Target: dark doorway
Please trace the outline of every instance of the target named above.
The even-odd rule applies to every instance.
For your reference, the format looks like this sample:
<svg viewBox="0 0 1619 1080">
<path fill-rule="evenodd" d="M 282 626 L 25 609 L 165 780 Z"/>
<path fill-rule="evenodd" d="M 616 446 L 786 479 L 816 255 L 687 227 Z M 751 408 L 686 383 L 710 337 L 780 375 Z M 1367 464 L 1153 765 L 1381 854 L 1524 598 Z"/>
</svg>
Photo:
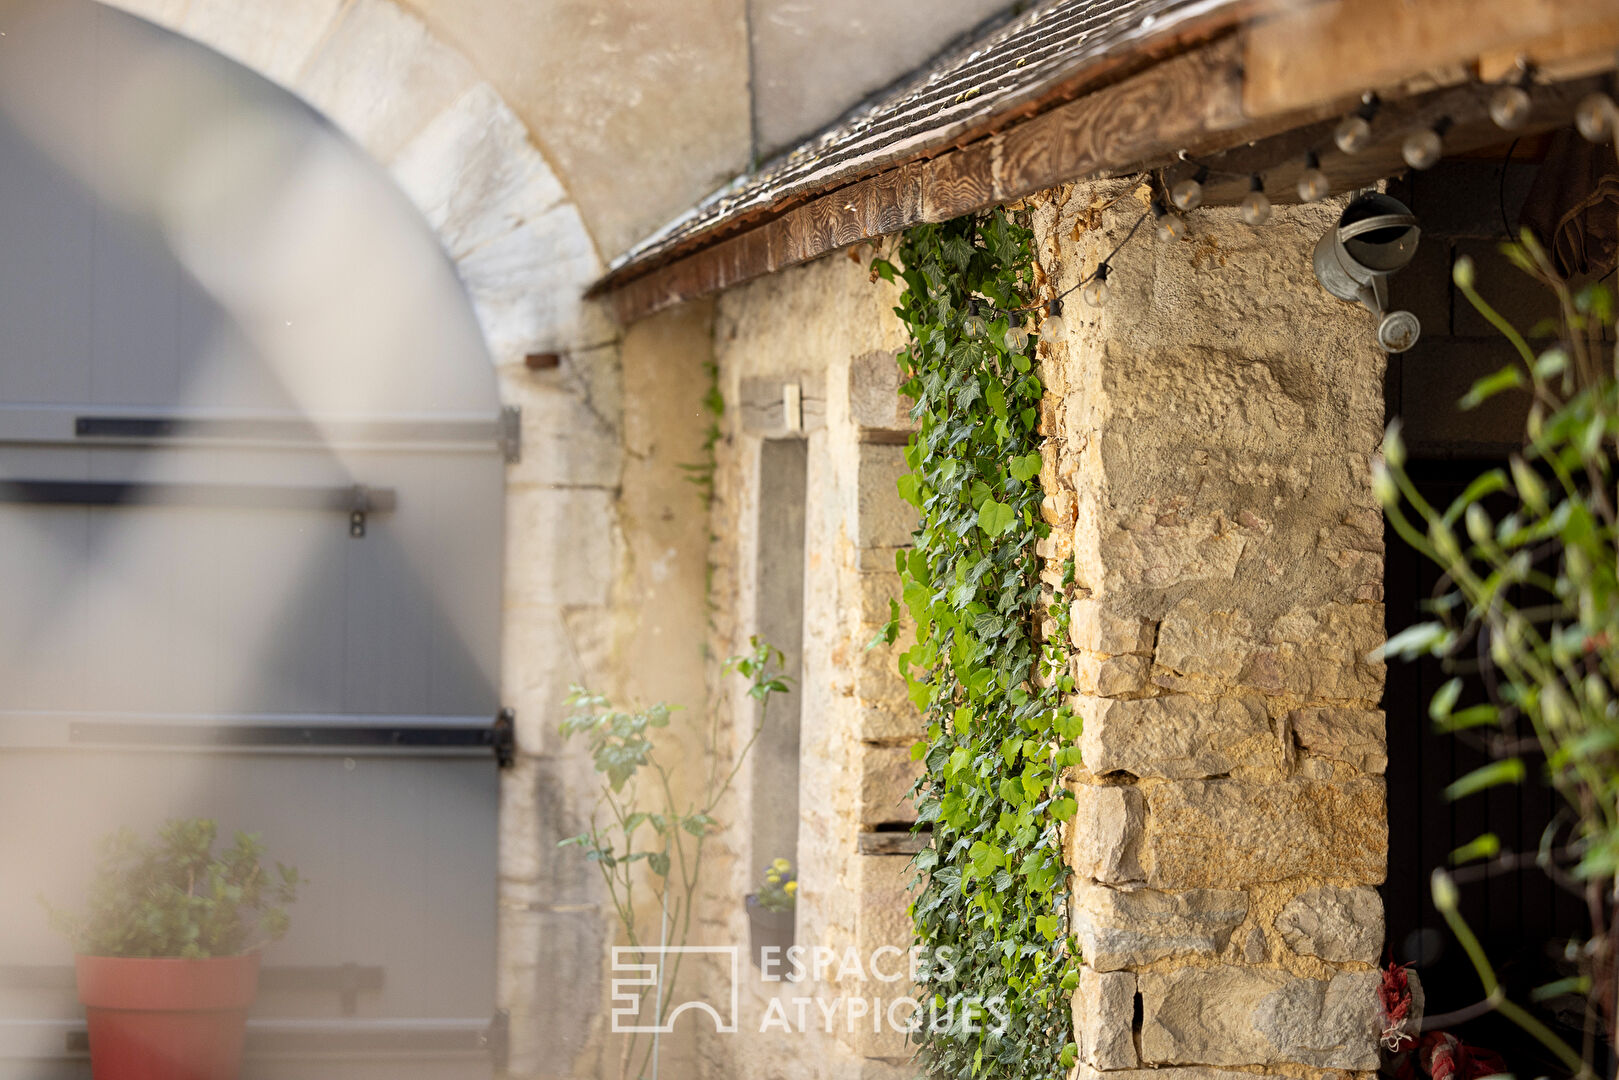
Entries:
<svg viewBox="0 0 1619 1080">
<path fill-rule="evenodd" d="M 1463 705 L 1487 699 L 1476 660 L 1464 652 L 1446 671 L 1437 660 L 1389 663 L 1386 690 L 1390 835 L 1388 877 L 1383 892 L 1387 921 L 1386 958 L 1413 966 L 1422 980 L 1429 1018 L 1477 1007 L 1484 995 L 1473 967 L 1430 900 L 1432 870 L 1449 866 L 1460 887 L 1462 914 L 1479 938 L 1512 1000 L 1529 1005 L 1532 990 L 1570 973 L 1560 959 L 1565 942 L 1589 932 L 1583 902 L 1532 864 L 1516 868 L 1497 861 L 1450 867 L 1451 852 L 1487 832 L 1499 837 L 1502 851 L 1533 855 L 1562 802 L 1541 778 L 1541 758 L 1528 752 L 1529 775 L 1524 784 L 1500 786 L 1454 803 L 1444 797 L 1445 786 L 1490 760 L 1481 742 L 1435 731 L 1427 711 L 1434 692 L 1453 675 L 1464 677 Z M 1386 388 L 1386 415 L 1403 423 L 1411 476 L 1428 501 L 1447 506 L 1476 476 L 1505 461 L 1520 446 L 1528 398 L 1504 394 L 1479 411 L 1463 412 L 1456 404 L 1475 379 L 1516 361 L 1516 354 L 1451 285 L 1451 267 L 1464 254 L 1476 263 L 1481 291 L 1523 329 L 1556 312 L 1550 298 L 1509 265 L 1498 249 L 1517 219 L 1545 147 L 1515 145 L 1474 160 L 1456 160 L 1390 184 L 1390 192 L 1412 207 L 1424 225 L 1418 260 L 1393 282 L 1391 301 L 1420 315 L 1424 334 L 1416 349 L 1390 360 Z M 1389 531 L 1386 535 L 1385 619 L 1390 635 L 1428 617 L 1423 605 L 1439 584 L 1439 570 Z M 1500 1052 L 1519 1076 L 1562 1075 L 1568 1071 L 1537 1042 L 1500 1016 L 1486 1012 L 1474 1019 L 1443 1025 L 1466 1043 Z M 1573 998 L 1536 1005 L 1536 1012 L 1577 1048 L 1582 1036 Z"/>
</svg>

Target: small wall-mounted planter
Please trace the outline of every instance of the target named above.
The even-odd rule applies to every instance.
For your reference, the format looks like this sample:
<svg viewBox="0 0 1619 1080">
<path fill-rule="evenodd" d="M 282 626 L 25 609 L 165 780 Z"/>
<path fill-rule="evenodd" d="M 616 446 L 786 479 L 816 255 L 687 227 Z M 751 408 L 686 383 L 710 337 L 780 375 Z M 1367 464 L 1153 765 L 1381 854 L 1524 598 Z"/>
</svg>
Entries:
<svg viewBox="0 0 1619 1080">
<path fill-rule="evenodd" d="M 248 1009 L 257 994 L 259 953 L 202 959 L 76 957 L 77 991 L 86 1011 L 93 1080 L 235 1080 L 240 1074 Z"/>
<path fill-rule="evenodd" d="M 766 947 L 774 949 L 771 961 L 771 972 L 779 976 L 786 971 L 786 950 L 793 945 L 795 934 L 795 911 L 771 911 L 761 907 L 756 894 L 749 894 L 745 897 L 750 926 L 750 958 L 755 967 L 764 970 L 763 951 Z"/>
</svg>

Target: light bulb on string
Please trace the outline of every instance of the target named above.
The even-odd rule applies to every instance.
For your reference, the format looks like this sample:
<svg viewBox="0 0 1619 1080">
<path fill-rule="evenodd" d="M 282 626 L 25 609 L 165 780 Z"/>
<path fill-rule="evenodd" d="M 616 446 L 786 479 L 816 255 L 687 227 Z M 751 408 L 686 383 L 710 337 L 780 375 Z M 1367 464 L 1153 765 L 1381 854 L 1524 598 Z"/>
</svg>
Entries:
<svg viewBox="0 0 1619 1080">
<path fill-rule="evenodd" d="M 1313 202 L 1324 198 L 1330 191 L 1330 182 L 1320 167 L 1319 156 L 1315 150 L 1309 150 L 1305 156 L 1305 169 L 1298 179 L 1297 188 L 1298 194 L 1302 202 Z"/>
<path fill-rule="evenodd" d="M 1250 226 L 1258 226 L 1267 221 L 1271 213 L 1271 203 L 1263 189 L 1263 178 L 1257 173 L 1250 176 L 1250 190 L 1239 203 L 1239 213 L 1243 221 Z"/>
<path fill-rule="evenodd" d="M 1504 85 L 1496 88 L 1489 101 L 1489 111 L 1492 121 L 1503 130 L 1514 131 L 1523 127 L 1528 121 L 1532 107 L 1531 99 L 1527 90 L 1520 85 Z"/>
<path fill-rule="evenodd" d="M 1586 96 L 1577 104 L 1574 116 L 1576 128 L 1585 139 L 1592 142 L 1604 142 L 1611 138 L 1619 121 L 1619 107 L 1608 93 L 1595 92 Z"/>
<path fill-rule="evenodd" d="M 1443 136 L 1450 126 L 1450 118 L 1443 117 L 1431 127 L 1411 132 L 1402 143 L 1402 156 L 1407 165 L 1414 169 L 1423 170 L 1430 168 L 1440 160 L 1443 154 Z"/>
<path fill-rule="evenodd" d="M 1008 352 L 1019 353 L 1025 349 L 1029 338 L 1029 333 L 1021 322 L 1009 324 L 1003 335 L 1003 340 Z"/>
<path fill-rule="evenodd" d="M 1109 271 L 1109 265 L 1105 261 L 1099 265 L 1089 281 L 1081 288 L 1081 297 L 1088 306 L 1095 308 L 1102 308 L 1107 302 L 1110 292 L 1107 282 Z"/>
<path fill-rule="evenodd" d="M 1066 324 L 1062 314 L 1062 300 L 1058 297 L 1047 302 L 1044 320 L 1040 329 L 1041 334 L 1047 341 L 1051 342 L 1064 336 L 1066 332 Z"/>
<path fill-rule="evenodd" d="M 1371 135 L 1370 122 L 1357 114 L 1350 114 L 1342 119 L 1334 131 L 1334 142 L 1344 154 L 1357 154 L 1369 143 Z"/>
<path fill-rule="evenodd" d="M 962 327 L 963 333 L 969 338 L 977 339 L 984 335 L 986 326 L 985 320 L 979 312 L 978 300 L 969 300 L 968 313 L 963 320 Z"/>
<path fill-rule="evenodd" d="M 1193 176 L 1178 181 L 1172 188 L 1170 194 L 1172 201 L 1177 208 L 1184 211 L 1194 209 L 1202 204 L 1203 196 L 1203 183 L 1208 179 L 1209 171 L 1206 166 L 1199 165 Z"/>
<path fill-rule="evenodd" d="M 1334 142 L 1341 152 L 1352 155 L 1360 152 L 1370 143 L 1372 132 L 1371 124 L 1381 103 L 1376 94 L 1368 92 L 1363 98 L 1362 104 L 1353 112 L 1345 116 L 1339 123 L 1334 132 Z"/>
<path fill-rule="evenodd" d="M 1184 217 L 1167 209 L 1161 201 L 1155 199 L 1150 206 L 1155 219 L 1156 234 L 1159 240 L 1166 242 L 1183 240 L 1188 232 Z"/>
</svg>

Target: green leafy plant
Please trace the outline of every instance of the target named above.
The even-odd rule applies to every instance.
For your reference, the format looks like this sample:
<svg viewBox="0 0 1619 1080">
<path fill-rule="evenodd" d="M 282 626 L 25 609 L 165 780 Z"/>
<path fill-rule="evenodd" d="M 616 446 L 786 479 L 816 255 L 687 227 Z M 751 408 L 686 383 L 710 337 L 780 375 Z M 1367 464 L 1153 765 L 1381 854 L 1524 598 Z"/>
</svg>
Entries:
<svg viewBox="0 0 1619 1080">
<path fill-rule="evenodd" d="M 1433 900 L 1467 953 L 1486 991 L 1481 1010 L 1498 1012 L 1536 1037 L 1576 1075 L 1593 1075 L 1599 1041 L 1614 1045 L 1616 964 L 1613 918 L 1619 841 L 1619 551 L 1616 547 L 1615 466 L 1619 443 L 1619 388 L 1612 345 L 1602 334 L 1614 325 L 1612 296 L 1600 283 L 1574 291 L 1556 275 L 1539 243 L 1527 232 L 1502 249 L 1517 266 L 1555 293 L 1561 317 L 1532 335 L 1552 342 L 1540 350 L 1477 294 L 1471 260 L 1458 260 L 1453 277 L 1460 291 L 1517 349 L 1520 361 L 1478 381 L 1461 403 L 1469 409 L 1507 390 L 1525 390 L 1532 396 L 1523 454 L 1477 477 L 1448 507 L 1431 506 L 1409 477 L 1398 425 L 1390 427 L 1374 482 L 1389 521 L 1403 539 L 1444 571 L 1438 591 L 1427 607 L 1433 618 L 1396 634 L 1383 648 L 1387 656 L 1438 656 L 1449 671 L 1479 673 L 1490 700 L 1461 708 L 1462 675 L 1445 682 L 1429 704 L 1433 723 L 1489 753 L 1494 760 L 1452 783 L 1445 794 L 1459 800 L 1502 784 L 1519 784 L 1536 768 L 1562 797 L 1563 805 L 1533 853 L 1506 852 L 1495 834 L 1481 835 L 1451 854 L 1453 864 L 1485 859 L 1501 867 L 1534 864 L 1584 900 L 1591 925 L 1563 951 L 1575 973 L 1534 993 L 1537 1001 L 1574 993 L 1584 998 L 1585 1036 L 1581 1049 L 1572 1047 L 1524 1007 L 1507 999 L 1488 957 L 1460 913 L 1457 881 L 1443 868 L 1434 870 Z"/>
<path fill-rule="evenodd" d="M 762 881 L 755 894 L 761 909 L 773 912 L 787 912 L 795 909 L 798 889 L 798 884 L 791 862 L 784 858 L 778 858 L 762 869 Z"/>
<path fill-rule="evenodd" d="M 1034 369 L 1034 344 L 1001 314 L 988 322 L 974 310 L 980 296 L 1001 311 L 1034 307 L 1032 232 L 1003 210 L 909 229 L 898 248 L 899 266 L 881 257 L 872 264 L 874 276 L 905 283 L 896 312 L 909 330 L 909 344 L 898 360 L 919 428 L 909 441 L 899 493 L 921 513 L 913 549 L 898 554 L 904 606 L 915 626 L 915 643 L 898 658 L 912 701 L 926 714 L 927 738 L 912 749 L 926 769 L 915 790 L 919 826 L 932 828 L 931 844 L 914 858 L 921 888 L 911 910 L 923 957 L 948 957 L 947 963 L 922 964 L 921 979 L 938 1024 L 923 1023 L 916 1032 L 930 1074 L 951 1077 L 1044 1078 L 1060 1076 L 1074 1061 L 1069 999 L 1077 980 L 1078 949 L 1066 926 L 1066 869 L 1061 858 L 1058 827 L 1076 808 L 1059 781 L 1065 766 L 1078 763 L 1079 720 L 1062 701 L 1073 685 L 1067 671 L 1065 589 L 1072 581 L 1072 565 L 1055 594 L 1043 585 L 1036 543 L 1050 532 L 1041 515 L 1039 410 L 1044 388 Z M 895 642 L 902 614 L 899 602 L 891 602 L 891 620 L 878 639 Z M 1054 629 L 1042 639 L 1037 629 L 1047 620 Z"/>
<path fill-rule="evenodd" d="M 564 736 L 585 738 L 600 780 L 598 801 L 585 832 L 560 842 L 581 849 L 598 868 L 628 943 L 637 947 L 644 944 L 636 893 L 638 878 L 658 904 L 659 920 L 650 943 L 681 947 L 689 941 L 707 841 L 723 827 L 715 815 L 764 726 L 770 698 L 789 689 L 779 673 L 783 658 L 779 651 L 753 637 L 749 653 L 729 657 L 721 670 L 748 679 L 748 697 L 760 703 L 757 722 L 727 770 L 720 746 L 720 712 L 709 717 L 703 749 L 706 765 L 694 796 L 677 797 L 673 767 L 660 753 L 658 733 L 669 728 L 675 708 L 663 703 L 632 710 L 617 709 L 609 699 L 574 685 L 566 703 L 579 710 L 561 724 Z M 673 992 L 681 971 L 682 953 L 675 952 L 654 986 L 641 989 L 639 1008 L 652 996 L 656 1024 L 661 1025 L 679 1000 Z M 624 1044 L 620 1074 L 642 1076 L 655 1052 L 656 1040 L 640 1048 L 640 1034 L 631 1034 Z"/>
<path fill-rule="evenodd" d="M 235 833 L 233 845 L 216 855 L 217 823 L 206 819 L 175 819 L 161 825 L 154 840 L 144 840 L 127 827 L 105 838 L 84 909 L 78 912 L 49 908 L 53 925 L 71 939 L 80 954 L 115 957 L 168 957 L 199 958 L 238 955 L 282 938 L 290 925 L 286 907 L 295 901 L 303 880 L 294 867 L 278 863 L 270 873 L 261 865 L 264 849 L 257 834 Z"/>
</svg>

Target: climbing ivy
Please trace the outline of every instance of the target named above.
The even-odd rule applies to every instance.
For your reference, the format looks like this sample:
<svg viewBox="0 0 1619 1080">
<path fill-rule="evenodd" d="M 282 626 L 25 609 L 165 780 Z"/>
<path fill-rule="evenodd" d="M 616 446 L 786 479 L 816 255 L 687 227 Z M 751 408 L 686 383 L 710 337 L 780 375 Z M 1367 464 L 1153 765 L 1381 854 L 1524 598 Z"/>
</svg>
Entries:
<svg viewBox="0 0 1619 1080">
<path fill-rule="evenodd" d="M 926 768 L 914 791 L 920 826 L 932 826 L 932 844 L 914 858 L 921 890 L 912 907 L 927 999 L 916 1036 L 932 1077 L 1059 1078 L 1073 1062 L 1069 1000 L 1077 979 L 1078 949 L 1066 926 L 1066 870 L 1061 858 L 1058 823 L 1074 815 L 1075 803 L 1058 782 L 1064 766 L 1077 763 L 1078 720 L 1062 699 L 1073 687 L 1067 671 L 1065 603 L 1072 563 L 1056 596 L 1044 590 L 1035 544 L 1050 531 L 1041 517 L 1039 409 L 1044 387 L 1033 370 L 1035 342 L 1009 330 L 1006 310 L 1034 306 L 1032 232 L 1002 210 L 914 228 L 904 234 L 894 262 L 874 260 L 873 275 L 905 283 L 896 312 L 909 329 L 910 343 L 898 359 L 919 428 L 909 440 L 899 494 L 921 511 L 913 548 L 897 557 L 905 607 L 916 628 L 915 643 L 898 657 L 912 699 L 928 720 L 926 739 L 912 749 Z M 881 637 L 893 644 L 902 618 L 901 603 L 891 600 L 891 618 Z M 1048 619 L 1057 628 L 1043 643 L 1037 629 Z"/>
</svg>

